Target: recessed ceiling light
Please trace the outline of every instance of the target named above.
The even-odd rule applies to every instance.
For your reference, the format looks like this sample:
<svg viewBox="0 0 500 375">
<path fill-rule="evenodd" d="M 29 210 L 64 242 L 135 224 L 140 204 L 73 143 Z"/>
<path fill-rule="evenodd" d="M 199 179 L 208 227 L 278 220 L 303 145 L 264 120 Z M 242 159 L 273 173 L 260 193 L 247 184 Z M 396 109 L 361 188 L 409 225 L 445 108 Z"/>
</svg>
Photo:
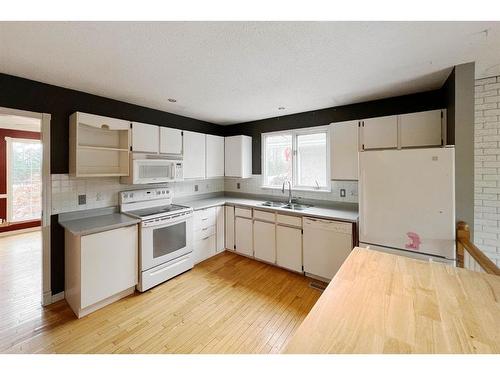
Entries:
<svg viewBox="0 0 500 375">
<path fill-rule="evenodd" d="M 280 106 L 279 108 L 278 106 L 278 110 L 285 110 L 285 107 Z"/>
<path fill-rule="evenodd" d="M 168 98 L 168 101 L 172 103 L 178 102 L 177 101 L 177 100 L 172 98 Z"/>
</svg>

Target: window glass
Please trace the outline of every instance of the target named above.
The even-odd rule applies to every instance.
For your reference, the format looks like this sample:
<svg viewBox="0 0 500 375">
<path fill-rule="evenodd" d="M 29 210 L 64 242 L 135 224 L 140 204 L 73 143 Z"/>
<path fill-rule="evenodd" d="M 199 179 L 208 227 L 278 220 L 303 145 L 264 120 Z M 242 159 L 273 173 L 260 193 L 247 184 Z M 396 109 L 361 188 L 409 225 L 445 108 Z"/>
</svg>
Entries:
<svg viewBox="0 0 500 375">
<path fill-rule="evenodd" d="M 296 185 L 300 186 L 316 188 L 322 188 L 326 187 L 327 181 L 326 168 L 327 170 L 327 133 L 322 133 L 306 134 L 297 136 L 297 178 Z"/>
<path fill-rule="evenodd" d="M 277 135 L 265 136 L 265 178 L 264 185 L 269 186 L 277 186 L 281 187 L 285 180 L 292 181 L 292 171 L 293 167 L 292 160 L 292 134 L 279 134 Z"/>
</svg>

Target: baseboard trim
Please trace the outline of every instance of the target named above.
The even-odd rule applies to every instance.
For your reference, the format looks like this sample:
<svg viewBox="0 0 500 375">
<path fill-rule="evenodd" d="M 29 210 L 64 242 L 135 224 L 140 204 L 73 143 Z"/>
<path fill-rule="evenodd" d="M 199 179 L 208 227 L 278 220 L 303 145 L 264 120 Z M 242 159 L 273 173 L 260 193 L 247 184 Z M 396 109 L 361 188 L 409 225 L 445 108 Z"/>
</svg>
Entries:
<svg viewBox="0 0 500 375">
<path fill-rule="evenodd" d="M 54 295 L 52 295 L 52 303 L 58 302 L 59 301 L 63 299 L 64 299 L 64 291 L 59 293 L 58 293 Z"/>
<path fill-rule="evenodd" d="M 50 291 L 46 292 L 44 292 L 42 296 L 42 306 L 47 306 L 51 304 L 52 302 L 52 292 Z"/>
</svg>

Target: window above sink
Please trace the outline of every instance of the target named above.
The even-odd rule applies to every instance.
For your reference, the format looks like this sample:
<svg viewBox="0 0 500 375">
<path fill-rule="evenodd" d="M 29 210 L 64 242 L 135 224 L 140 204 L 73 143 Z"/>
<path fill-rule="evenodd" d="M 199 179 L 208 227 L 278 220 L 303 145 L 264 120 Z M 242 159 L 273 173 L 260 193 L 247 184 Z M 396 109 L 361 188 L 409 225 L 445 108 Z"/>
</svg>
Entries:
<svg viewBox="0 0 500 375">
<path fill-rule="evenodd" d="M 262 162 L 263 188 L 281 188 L 285 181 L 290 181 L 294 190 L 302 190 L 324 192 L 330 192 L 330 160 L 329 127 L 316 127 L 311 128 L 269 133 L 262 134 Z"/>
</svg>

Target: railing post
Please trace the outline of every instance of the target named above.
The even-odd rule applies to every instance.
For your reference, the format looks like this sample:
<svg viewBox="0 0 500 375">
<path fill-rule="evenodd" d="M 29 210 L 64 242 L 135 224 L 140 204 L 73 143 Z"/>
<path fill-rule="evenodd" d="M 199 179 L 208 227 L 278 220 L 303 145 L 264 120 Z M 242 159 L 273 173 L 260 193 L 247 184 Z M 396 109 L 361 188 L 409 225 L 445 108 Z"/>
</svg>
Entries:
<svg viewBox="0 0 500 375">
<path fill-rule="evenodd" d="M 457 239 L 456 244 L 456 257 L 457 267 L 464 268 L 464 248 L 460 240 L 465 240 L 470 241 L 470 230 L 468 224 L 462 221 L 457 223 L 457 231 L 456 235 Z"/>
</svg>

